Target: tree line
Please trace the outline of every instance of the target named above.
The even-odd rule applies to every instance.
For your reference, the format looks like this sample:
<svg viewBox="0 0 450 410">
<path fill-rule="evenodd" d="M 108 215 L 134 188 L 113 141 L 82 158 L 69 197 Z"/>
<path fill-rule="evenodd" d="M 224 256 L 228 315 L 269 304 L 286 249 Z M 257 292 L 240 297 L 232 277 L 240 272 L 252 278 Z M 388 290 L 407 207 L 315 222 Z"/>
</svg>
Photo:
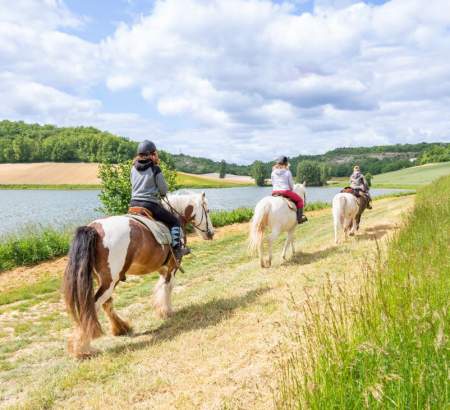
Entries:
<svg viewBox="0 0 450 410">
<path fill-rule="evenodd" d="M 110 162 L 117 163 L 132 158 L 136 150 L 137 143 L 91 127 L 56 127 L 52 125 L 27 124 L 23 122 L 6 121 L 0 121 L 0 163 L 31 162 L 41 162 L 45 161 L 60 162 Z"/>
<path fill-rule="evenodd" d="M 0 163 L 17 162 L 85 162 L 118 163 L 129 160 L 135 155 L 137 142 L 102 131 L 92 127 L 58 127 L 51 125 L 27 124 L 21 121 L 17 122 L 4 120 L 0 122 Z M 450 144 L 438 143 L 419 143 L 369 147 L 350 147 L 338 148 L 321 155 L 300 155 L 290 158 L 291 170 L 299 182 L 304 178 L 304 172 L 308 173 L 307 181 L 309 185 L 323 185 L 329 176 L 342 177 L 351 175 L 354 164 L 359 165 L 365 174 L 369 173 L 373 175 L 397 170 L 418 164 L 433 162 L 450 161 Z M 218 162 L 211 159 L 180 154 L 163 153 L 165 162 L 173 169 L 196 174 L 218 172 L 222 178 L 227 174 L 252 175 L 257 184 L 263 185 L 265 180 L 270 177 L 273 162 L 254 161 L 252 165 L 242 165 L 230 163 L 225 160 Z"/>
</svg>

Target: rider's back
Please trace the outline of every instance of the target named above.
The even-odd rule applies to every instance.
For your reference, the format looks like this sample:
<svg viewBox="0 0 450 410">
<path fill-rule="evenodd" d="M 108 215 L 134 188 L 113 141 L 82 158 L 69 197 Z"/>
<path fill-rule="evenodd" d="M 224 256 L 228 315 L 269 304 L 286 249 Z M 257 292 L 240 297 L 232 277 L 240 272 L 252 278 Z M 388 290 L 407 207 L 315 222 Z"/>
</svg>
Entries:
<svg viewBox="0 0 450 410">
<path fill-rule="evenodd" d="M 293 178 L 290 170 L 286 168 L 274 168 L 272 172 L 271 176 L 273 191 L 277 191 L 292 190 L 293 188 Z"/>
<path fill-rule="evenodd" d="M 143 169 L 138 169 L 134 165 L 131 171 L 132 197 L 132 200 L 141 201 L 159 202 L 160 195 L 164 196 L 167 192 L 168 188 L 163 176 L 158 167 L 150 167 Z"/>
</svg>

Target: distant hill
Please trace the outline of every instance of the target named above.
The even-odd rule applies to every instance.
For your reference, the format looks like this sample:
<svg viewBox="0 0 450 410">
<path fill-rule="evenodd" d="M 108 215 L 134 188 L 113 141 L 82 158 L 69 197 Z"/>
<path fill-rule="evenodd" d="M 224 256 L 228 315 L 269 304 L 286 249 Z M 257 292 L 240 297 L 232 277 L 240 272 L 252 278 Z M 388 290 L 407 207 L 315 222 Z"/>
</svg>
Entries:
<svg viewBox="0 0 450 410">
<path fill-rule="evenodd" d="M 374 176 L 373 181 L 372 179 L 373 184 L 382 185 L 409 185 L 414 186 L 421 185 L 425 185 L 433 181 L 442 176 L 450 175 L 450 162 L 443 162 L 411 167 L 406 169 L 402 169 L 397 171 L 386 173 Z"/>
<path fill-rule="evenodd" d="M 4 120 L 0 122 L 0 163 L 63 162 L 110 162 L 114 163 L 132 158 L 135 154 L 137 142 L 90 127 L 58 127 L 51 125 L 28 124 L 21 121 L 17 122 Z M 422 157 L 427 158 L 427 162 L 445 161 L 450 152 L 450 144 L 440 143 L 420 143 L 365 147 L 349 147 L 337 148 L 321 155 L 299 155 L 290 157 L 291 169 L 295 175 L 298 163 L 305 160 L 310 160 L 322 163 L 328 168 L 328 174 L 334 176 L 348 176 L 351 172 L 354 164 L 358 164 L 365 173 L 369 172 L 374 175 L 417 165 Z M 220 162 L 201 157 L 195 157 L 184 154 L 171 154 L 162 152 L 162 157 L 179 171 L 195 174 L 205 174 L 220 172 Z M 226 164 L 226 172 L 235 175 L 250 175 L 251 165 Z M 270 174 L 273 161 L 263 163 L 266 173 Z"/>
<path fill-rule="evenodd" d="M 205 174 L 219 172 L 220 168 L 220 162 L 214 161 L 210 159 L 199 157 L 193 157 L 188 155 L 182 154 L 172 154 L 173 161 L 177 170 L 184 172 L 196 174 Z M 239 175 L 250 175 L 250 166 L 234 164 L 235 163 L 226 163 L 226 172 L 230 174 Z"/>
</svg>

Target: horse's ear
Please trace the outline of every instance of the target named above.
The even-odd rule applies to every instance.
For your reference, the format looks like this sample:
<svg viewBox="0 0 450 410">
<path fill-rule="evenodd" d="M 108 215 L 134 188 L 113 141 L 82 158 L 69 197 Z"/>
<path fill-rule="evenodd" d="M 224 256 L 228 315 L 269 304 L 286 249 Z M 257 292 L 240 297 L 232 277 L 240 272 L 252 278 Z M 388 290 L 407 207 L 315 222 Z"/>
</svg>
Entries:
<svg viewBox="0 0 450 410">
<path fill-rule="evenodd" d="M 205 200 L 205 193 L 203 190 L 201 194 L 203 200 L 204 198 Z"/>
<path fill-rule="evenodd" d="M 192 219 L 194 209 L 192 205 L 188 205 L 185 210 L 184 217 L 187 223 L 188 222 Z"/>
<path fill-rule="evenodd" d="M 304 186 L 302 187 L 306 187 L 306 181 L 303 181 L 302 185 Z"/>
</svg>

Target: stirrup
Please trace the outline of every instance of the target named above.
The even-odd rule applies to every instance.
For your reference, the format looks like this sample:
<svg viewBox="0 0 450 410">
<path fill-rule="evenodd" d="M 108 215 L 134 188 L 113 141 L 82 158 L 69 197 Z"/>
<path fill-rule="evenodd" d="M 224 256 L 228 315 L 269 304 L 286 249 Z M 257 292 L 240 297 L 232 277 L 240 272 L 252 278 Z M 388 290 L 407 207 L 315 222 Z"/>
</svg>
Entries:
<svg viewBox="0 0 450 410">
<path fill-rule="evenodd" d="M 177 261 L 180 262 L 183 256 L 185 256 L 191 253 L 191 249 L 187 247 L 178 247 L 173 250 L 174 251 L 174 255 Z"/>
<path fill-rule="evenodd" d="M 303 214 L 300 220 L 297 220 L 297 223 L 300 224 L 304 223 L 308 221 L 308 218 L 304 215 Z"/>
</svg>

